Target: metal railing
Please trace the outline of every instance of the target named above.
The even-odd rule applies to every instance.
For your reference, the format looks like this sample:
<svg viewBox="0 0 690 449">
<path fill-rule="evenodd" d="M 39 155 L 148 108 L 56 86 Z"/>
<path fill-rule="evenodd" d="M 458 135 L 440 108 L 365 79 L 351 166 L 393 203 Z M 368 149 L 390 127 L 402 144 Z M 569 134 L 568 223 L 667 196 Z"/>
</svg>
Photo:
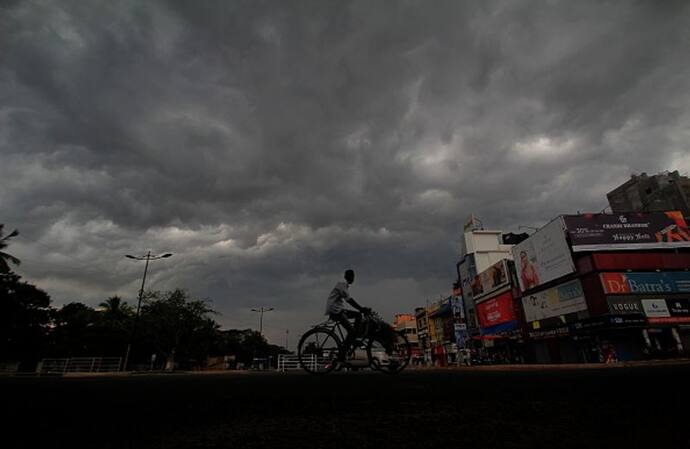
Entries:
<svg viewBox="0 0 690 449">
<path fill-rule="evenodd" d="M 299 362 L 299 355 L 283 354 L 279 354 L 278 357 L 277 367 L 277 371 L 284 372 L 289 370 L 300 369 L 302 368 Z M 315 367 L 317 364 L 317 359 L 315 353 L 308 356 L 304 356 L 307 358 L 309 364 Z"/>
<path fill-rule="evenodd" d="M 38 374 L 55 374 L 78 373 L 95 373 L 118 372 L 122 370 L 122 357 L 76 357 L 74 358 L 56 358 L 44 359 L 38 364 L 37 371 Z"/>
</svg>

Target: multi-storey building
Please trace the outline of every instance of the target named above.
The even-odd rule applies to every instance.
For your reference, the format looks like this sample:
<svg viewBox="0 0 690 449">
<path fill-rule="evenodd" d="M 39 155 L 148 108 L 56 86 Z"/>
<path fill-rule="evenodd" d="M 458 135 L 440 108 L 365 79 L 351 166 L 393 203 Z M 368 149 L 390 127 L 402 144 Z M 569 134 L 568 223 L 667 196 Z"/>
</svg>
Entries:
<svg viewBox="0 0 690 449">
<path fill-rule="evenodd" d="M 683 213 L 684 217 L 690 217 L 690 178 L 680 175 L 678 171 L 664 172 L 650 176 L 645 173 L 638 175 L 632 175 L 631 179 L 607 194 L 608 200 L 613 213 L 662 211 L 677 210 Z"/>
<path fill-rule="evenodd" d="M 428 328 L 428 316 L 426 307 L 417 307 L 415 310 L 415 320 L 417 328 L 417 336 L 420 354 L 418 358 L 421 363 L 426 364 L 431 363 L 431 353 Z"/>
<path fill-rule="evenodd" d="M 531 361 L 540 363 L 627 360 L 655 357 L 669 357 L 687 354 L 690 340 L 690 231 L 680 212 L 589 214 L 559 216 L 513 248 L 523 324 Z"/>
<path fill-rule="evenodd" d="M 416 359 L 421 355 L 421 352 L 419 342 L 417 324 L 415 314 L 396 314 L 393 323 L 393 327 L 398 331 L 404 333 L 412 349 L 411 355 Z"/>
</svg>

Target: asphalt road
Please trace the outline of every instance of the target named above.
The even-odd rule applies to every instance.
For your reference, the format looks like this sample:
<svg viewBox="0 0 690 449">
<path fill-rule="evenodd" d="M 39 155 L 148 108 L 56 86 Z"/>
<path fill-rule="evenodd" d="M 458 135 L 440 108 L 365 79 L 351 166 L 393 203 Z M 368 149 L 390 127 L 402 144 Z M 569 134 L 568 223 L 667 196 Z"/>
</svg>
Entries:
<svg viewBox="0 0 690 449">
<path fill-rule="evenodd" d="M 166 375 L 99 378 L 0 378 L 4 428 L 0 448 L 72 447 L 117 448 L 194 448 L 198 447 L 255 448 L 472 448 L 690 448 L 690 365 L 571 371 L 522 372 L 474 371 L 409 371 L 393 377 L 375 373 L 338 373 L 319 378 L 299 373 L 282 374 L 270 373 L 207 375 Z"/>
</svg>

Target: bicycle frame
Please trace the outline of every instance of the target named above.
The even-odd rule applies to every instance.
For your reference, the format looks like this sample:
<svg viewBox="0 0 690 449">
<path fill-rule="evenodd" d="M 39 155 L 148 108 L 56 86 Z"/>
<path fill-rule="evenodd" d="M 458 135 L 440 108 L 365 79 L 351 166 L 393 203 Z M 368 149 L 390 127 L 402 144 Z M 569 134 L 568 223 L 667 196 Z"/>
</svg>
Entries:
<svg viewBox="0 0 690 449">
<path fill-rule="evenodd" d="M 330 318 L 323 322 L 312 327 L 315 328 L 322 328 L 327 329 L 335 333 L 339 337 L 341 342 L 344 342 L 347 335 L 340 323 Z M 358 338 L 358 339 L 363 340 L 370 338 L 372 327 L 373 322 L 367 315 L 363 315 L 361 323 L 364 327 L 364 330 Z"/>
</svg>

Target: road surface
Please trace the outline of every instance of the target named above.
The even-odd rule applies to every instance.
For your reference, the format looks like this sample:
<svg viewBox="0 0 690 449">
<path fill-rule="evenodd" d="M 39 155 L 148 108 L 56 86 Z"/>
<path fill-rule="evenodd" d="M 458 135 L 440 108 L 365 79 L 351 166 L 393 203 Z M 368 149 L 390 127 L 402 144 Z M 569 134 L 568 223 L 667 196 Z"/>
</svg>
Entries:
<svg viewBox="0 0 690 449">
<path fill-rule="evenodd" d="M 467 371 L 439 370 L 409 371 L 393 377 L 375 373 L 337 373 L 321 378 L 299 373 L 262 373 L 206 375 L 139 375 L 105 378 L 0 378 L 0 392 L 6 416 L 1 446 L 6 448 L 71 447 L 116 448 L 312 448 L 531 448 L 690 448 L 690 365 L 590 370 L 526 371 Z"/>
</svg>

